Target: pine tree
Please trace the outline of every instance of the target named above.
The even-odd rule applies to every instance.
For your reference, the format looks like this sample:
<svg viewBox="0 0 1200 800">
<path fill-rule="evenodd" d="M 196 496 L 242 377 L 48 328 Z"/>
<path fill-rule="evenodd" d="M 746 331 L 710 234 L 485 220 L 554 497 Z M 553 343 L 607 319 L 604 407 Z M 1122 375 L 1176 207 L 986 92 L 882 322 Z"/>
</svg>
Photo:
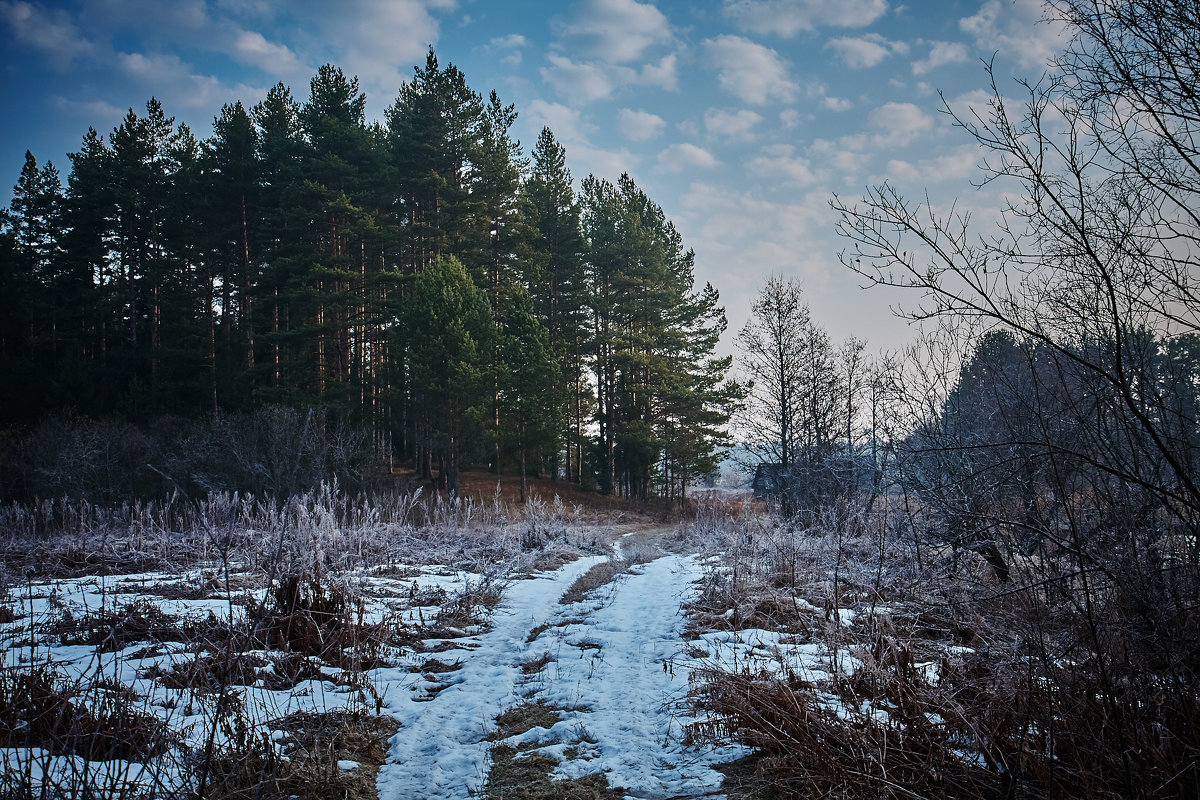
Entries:
<svg viewBox="0 0 1200 800">
<path fill-rule="evenodd" d="M 66 338 L 71 359 L 65 362 L 59 376 L 59 395 L 83 411 L 108 412 L 116 411 L 120 387 L 109 371 L 110 338 L 116 334 L 116 272 L 111 254 L 115 241 L 115 193 L 112 177 L 112 152 L 95 128 L 89 128 L 79 151 L 68 155 L 72 163 L 64 205 L 63 274 L 66 287 L 65 312 L 72 334 Z M 66 404 L 60 400 L 55 406 Z"/>
<path fill-rule="evenodd" d="M 470 167 L 477 153 L 484 110 L 481 97 L 470 89 L 462 72 L 452 64 L 442 69 L 431 47 L 424 68 L 414 68 L 414 78 L 402 86 L 396 100 L 386 113 L 388 139 L 397 182 L 395 202 L 404 232 L 401 257 L 406 272 L 420 272 L 442 255 L 462 256 L 471 235 Z"/>
<path fill-rule="evenodd" d="M 249 113 L 239 101 L 223 107 L 213 124 L 213 136 L 205 143 L 203 160 L 210 255 L 205 266 L 203 285 L 207 338 L 206 346 L 213 408 L 221 404 L 238 407 L 249 405 L 249 396 L 258 377 L 255 308 L 255 289 L 263 279 L 260 273 L 262 233 L 262 170 L 258 155 L 259 136 Z M 219 372 L 229 376 L 222 381 Z M 216 297 L 218 285 L 222 296 Z"/>
<path fill-rule="evenodd" d="M 513 296 L 506 314 L 502 344 L 503 370 L 510 377 L 503 385 L 500 406 L 505 442 L 516 450 L 520 480 L 520 500 L 525 502 L 527 490 L 528 453 L 545 454 L 556 448 L 561 424 L 562 396 L 560 371 L 550 347 L 547 331 L 535 316 L 533 304 L 528 295 L 521 291 Z"/>
<path fill-rule="evenodd" d="M 435 462 L 439 470 L 438 485 L 450 492 L 457 491 L 458 472 L 465 458 L 478 449 L 482 438 L 482 423 L 489 406 L 491 381 L 488 360 L 494 334 L 491 311 L 485 294 L 476 286 L 461 263 L 451 256 L 434 261 L 426 270 L 414 277 L 405 307 L 402 331 L 413 408 L 418 476 L 431 477 Z"/>
<path fill-rule="evenodd" d="M 522 187 L 522 206 L 527 234 L 521 246 L 520 261 L 523 271 L 521 283 L 534 301 L 537 317 L 547 329 L 551 351 L 557 363 L 561 365 L 562 395 L 566 400 L 562 445 L 553 450 L 552 476 L 558 476 L 557 456 L 560 449 L 565 453 L 565 473 L 569 481 L 581 481 L 585 426 L 592 415 L 593 398 L 585 367 L 589 320 L 583 258 L 584 244 L 581 226 L 581 212 L 565 161 L 565 151 L 548 128 L 543 128 L 533 152 L 531 174 Z"/>
<path fill-rule="evenodd" d="M 261 178 L 262 225 L 259 245 L 264 270 L 255 293 L 255 306 L 270 313 L 259 316 L 258 337 L 267 348 L 267 368 L 269 375 L 258 388 L 259 397 L 277 402 L 297 399 L 304 369 L 303 339 L 295 332 L 303 323 L 300 296 L 304 288 L 304 275 L 300 267 L 305 224 L 296 202 L 303 182 L 302 161 L 303 144 L 299 115 L 300 108 L 287 87 L 280 83 L 270 89 L 265 99 L 256 105 L 251 113 L 258 132 L 258 154 Z"/>
<path fill-rule="evenodd" d="M 648 497 L 655 482 L 681 496 L 687 480 L 699 470 L 708 471 L 738 387 L 722 381 L 730 362 L 712 356 L 726 321 L 711 287 L 694 294 L 693 254 L 682 247 L 682 237 L 661 211 L 625 174 L 616 186 L 590 176 L 584 183 L 584 228 L 588 244 L 588 274 L 594 322 L 592 353 L 597 386 L 601 490 L 641 499 Z M 685 437 L 693 444 L 690 451 L 681 444 Z"/>
</svg>

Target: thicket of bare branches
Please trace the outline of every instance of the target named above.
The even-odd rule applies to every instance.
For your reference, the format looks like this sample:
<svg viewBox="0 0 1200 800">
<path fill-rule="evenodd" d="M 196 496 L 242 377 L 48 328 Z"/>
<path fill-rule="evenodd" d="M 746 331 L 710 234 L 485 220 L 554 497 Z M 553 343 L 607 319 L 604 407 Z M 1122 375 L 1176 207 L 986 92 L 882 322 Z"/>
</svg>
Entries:
<svg viewBox="0 0 1200 800">
<path fill-rule="evenodd" d="M 865 665 L 822 689 L 844 706 L 838 715 L 800 675 L 716 673 L 699 692 L 727 733 L 762 748 L 780 789 L 800 797 L 815 788 L 848 796 L 963 796 L 1194 797 L 1200 790 L 1200 548 L 1200 284 L 1200 3 L 1151 0 L 1051 0 L 1048 9 L 1076 33 L 1055 69 L 1041 80 L 1010 87 L 994 79 L 991 103 L 954 117 L 985 152 L 981 179 L 1012 196 L 996 231 L 980 235 L 965 216 L 910 201 L 893 185 L 874 186 L 860 202 L 833 201 L 850 246 L 842 261 L 876 284 L 908 289 L 921 299 L 912 315 L 938 325 L 891 377 L 895 396 L 889 490 L 880 498 L 848 493 L 837 520 L 889 516 L 888 524 L 866 524 L 881 546 L 905 548 L 913 568 L 894 581 L 882 555 L 874 594 L 890 611 L 838 635 Z M 845 526 L 838 527 L 836 566 L 860 545 Z M 845 593 L 836 573 L 823 602 L 836 606 Z M 936 669 L 912 670 L 921 651 Z M 807 562 L 829 562 L 809 545 Z M 809 516 L 803 526 L 808 536 L 821 532 Z"/>
</svg>

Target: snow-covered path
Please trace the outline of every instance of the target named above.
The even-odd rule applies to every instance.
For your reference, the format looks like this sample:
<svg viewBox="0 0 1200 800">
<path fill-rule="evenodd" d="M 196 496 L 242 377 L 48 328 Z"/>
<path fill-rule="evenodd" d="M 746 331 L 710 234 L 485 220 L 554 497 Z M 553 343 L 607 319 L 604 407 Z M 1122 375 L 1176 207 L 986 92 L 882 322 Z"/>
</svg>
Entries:
<svg viewBox="0 0 1200 800">
<path fill-rule="evenodd" d="M 491 631 L 460 642 L 461 649 L 437 654 L 444 662 L 462 661 L 462 669 L 437 676 L 448 685 L 428 699 L 430 684 L 421 676 L 395 670 L 375 676 L 389 713 L 403 726 L 392 742 L 390 755 L 377 780 L 381 800 L 424 800 L 459 799 L 481 794 L 487 779 L 489 735 L 499 712 L 523 702 L 540 701 L 561 709 L 562 720 L 549 729 L 536 728 L 516 738 L 521 742 L 537 742 L 543 752 L 563 760 L 557 771 L 562 778 L 604 772 L 612 787 L 621 787 L 629 798 L 657 798 L 708 795 L 720 786 L 721 776 L 711 765 L 738 757 L 742 751 L 712 752 L 682 747 L 683 723 L 674 706 L 687 692 L 687 670 L 676 666 L 685 621 L 680 608 L 700 571 L 693 558 L 668 556 L 639 567 L 598 590 L 583 602 L 565 607 L 557 601 L 575 579 L 604 558 L 584 558 L 550 574 L 512 584 L 498 608 Z M 534 676 L 522 675 L 521 662 L 548 652 L 555 660 Z M 544 628 L 532 642 L 525 641 L 538 626 Z"/>
<path fill-rule="evenodd" d="M 394 670 L 384 671 L 374 677 L 390 715 L 402 725 L 392 742 L 388 763 L 381 768 L 378 779 L 381 800 L 433 800 L 437 798 L 466 798 L 479 792 L 487 778 L 487 755 L 491 744 L 483 738 L 494 728 L 494 717 L 513 702 L 513 694 L 527 637 L 535 625 L 551 617 L 565 588 L 603 556 L 576 561 L 551 574 L 513 583 L 495 613 L 493 628 L 485 634 L 461 640 L 461 648 L 436 654 L 438 659 L 449 664 L 461 659 L 463 668 L 438 676 L 450 685 L 429 698 L 430 685 L 421 675 Z"/>
<path fill-rule="evenodd" d="M 560 723 L 582 725 L 596 741 L 591 760 L 566 760 L 557 771 L 566 778 L 603 771 L 612 787 L 621 787 L 629 798 L 655 798 L 709 796 L 720 787 L 723 776 L 711 767 L 744 754 L 736 747 L 719 752 L 683 747 L 683 725 L 690 720 L 682 706 L 688 690 L 688 672 L 681 654 L 684 616 L 680 605 L 691 595 L 693 582 L 700 577 L 700 569 L 693 558 L 668 555 L 637 568 L 599 592 L 606 602 L 585 617 L 584 623 L 548 632 L 542 637 L 561 635 L 567 644 L 601 644 L 600 650 L 581 649 L 579 658 L 561 657 L 543 695 L 555 705 L 583 704 L 590 709 Z"/>
</svg>

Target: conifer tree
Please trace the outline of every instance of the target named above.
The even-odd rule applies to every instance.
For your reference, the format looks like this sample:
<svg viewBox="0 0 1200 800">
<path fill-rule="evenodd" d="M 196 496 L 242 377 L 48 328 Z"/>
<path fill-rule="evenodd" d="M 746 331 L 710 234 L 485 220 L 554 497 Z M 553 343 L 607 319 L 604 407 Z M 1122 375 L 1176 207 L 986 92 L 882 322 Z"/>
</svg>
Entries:
<svg viewBox="0 0 1200 800">
<path fill-rule="evenodd" d="M 528 453 L 547 454 L 556 448 L 561 424 L 562 395 L 560 370 L 550 348 L 547 331 L 535 316 L 532 300 L 522 291 L 518 291 L 512 298 L 506 314 L 502 346 L 503 368 L 509 379 L 505 382 L 501 398 L 502 428 L 506 442 L 516 450 L 520 481 L 520 498 L 523 503 L 527 494 Z"/>
<path fill-rule="evenodd" d="M 537 317 L 547 329 L 550 349 L 556 362 L 561 365 L 562 394 L 566 404 L 561 448 L 555 447 L 552 457 L 556 459 L 559 448 L 565 455 L 565 473 L 568 480 L 581 481 L 584 431 L 592 414 L 592 394 L 585 367 L 588 321 L 580 206 L 575 196 L 565 158 L 565 149 L 556 140 L 549 128 L 543 128 L 533 151 L 531 174 L 522 187 L 522 206 L 527 234 L 521 245 L 522 284 L 534 302 Z M 558 468 L 554 462 L 551 475 L 557 476 Z"/>
<path fill-rule="evenodd" d="M 246 405 L 257 374 L 255 291 L 262 277 L 259 273 L 262 214 L 260 203 L 263 179 L 258 154 L 259 136 L 249 113 L 240 101 L 224 106 L 214 121 L 212 138 L 204 145 L 203 167 L 207 182 L 203 192 L 207 196 L 210 256 L 206 261 L 203 285 L 207 334 L 207 358 L 212 377 L 212 400 L 214 408 L 218 405 L 217 285 L 220 289 L 222 362 L 229 377 L 226 393 L 237 393 L 233 405 Z"/>
<path fill-rule="evenodd" d="M 269 90 L 265 99 L 256 105 L 251 112 L 258 134 L 258 156 L 261 172 L 262 231 L 260 245 L 263 263 L 263 273 L 256 291 L 258 307 L 270 313 L 260 315 L 259 336 L 266 346 L 268 377 L 259 388 L 260 396 L 278 403 L 296 398 L 303 368 L 304 343 L 294 330 L 302 325 L 300 296 L 304 288 L 304 276 L 300 268 L 304 222 L 295 204 L 303 181 L 301 157 L 303 151 L 298 104 L 287 87 L 280 82 Z"/>
<path fill-rule="evenodd" d="M 458 474 L 465 457 L 478 450 L 482 437 L 482 423 L 490 401 L 491 377 L 487 358 L 494 334 L 491 311 L 485 294 L 474 283 L 459 260 L 447 257 L 435 260 L 426 270 L 414 277 L 406 304 L 400 336 L 407 351 L 406 363 L 414 412 L 413 417 L 418 476 L 429 478 L 435 465 L 438 469 L 438 485 L 449 492 L 457 491 Z"/>
</svg>

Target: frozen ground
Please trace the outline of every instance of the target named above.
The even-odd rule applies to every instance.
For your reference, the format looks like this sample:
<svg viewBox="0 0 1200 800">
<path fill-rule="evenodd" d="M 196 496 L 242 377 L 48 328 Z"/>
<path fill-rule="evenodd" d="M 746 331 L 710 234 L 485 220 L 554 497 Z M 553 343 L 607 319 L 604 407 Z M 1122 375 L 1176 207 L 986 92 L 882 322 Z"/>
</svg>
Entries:
<svg viewBox="0 0 1200 800">
<path fill-rule="evenodd" d="M 740 757 L 741 749 L 693 749 L 683 745 L 688 670 L 681 657 L 684 616 L 680 605 L 687 600 L 700 569 L 692 557 L 664 556 L 595 590 L 582 602 L 566 605 L 558 602 L 572 582 L 603 558 L 587 558 L 512 586 L 497 610 L 492 629 L 439 656 L 463 661 L 463 668 L 447 676 L 451 684 L 430 696 L 422 678 L 393 673 L 378 675 L 388 711 L 402 725 L 378 779 L 381 800 L 437 800 L 481 795 L 486 783 L 495 717 L 508 707 L 537 702 L 558 710 L 562 719 L 549 728 L 536 727 L 504 741 L 527 753 L 541 752 L 560 760 L 557 775 L 570 778 L 599 773 L 629 798 L 712 796 L 723 778 L 712 765 Z M 541 670 L 528 675 L 522 665 L 549 656 L 550 660 Z"/>
<path fill-rule="evenodd" d="M 740 747 L 700 748 L 685 745 L 689 670 L 683 605 L 694 596 L 702 568 L 694 556 L 660 555 L 652 560 L 626 569 L 573 604 L 559 602 L 575 580 L 610 556 L 586 556 L 557 569 L 511 580 L 500 602 L 480 625 L 433 625 L 440 612 L 482 576 L 438 565 L 411 566 L 389 576 L 366 572 L 346 577 L 366 599 L 359 616 L 366 625 L 392 620 L 433 638 L 388 648 L 385 664 L 366 673 L 373 693 L 326 662 L 293 685 L 281 687 L 271 678 L 282 661 L 269 649 L 251 651 L 259 678 L 236 688 L 247 714 L 278 741 L 284 734 L 275 727 L 287 714 L 369 708 L 400 723 L 376 780 L 381 800 L 468 798 L 486 793 L 494 748 L 505 743 L 524 757 L 537 753 L 555 759 L 554 778 L 604 775 L 610 787 L 629 798 L 719 797 L 722 775 L 713 767 L 746 754 Z M 76 686 L 81 703 L 104 695 L 106 682 L 130 688 L 140 710 L 168 724 L 193 753 L 203 747 L 215 710 L 216 697 L 193 686 L 176 686 L 162 677 L 206 655 L 190 642 L 151 637 L 106 648 L 56 635 L 67 620 L 148 603 L 180 626 L 216 617 L 243 626 L 248 602 L 262 600 L 265 592 L 249 583 L 227 596 L 213 574 L 185 574 L 149 574 L 41 581 L 10 587 L 7 603 L 12 620 L 0 624 L 0 655 L 10 668 L 50 663 Z M 0 747 L 0 767 L 28 775 L 35 785 L 81 774 L 80 757 L 70 754 L 53 755 L 35 748 Z M 179 753 L 169 753 L 152 763 L 103 761 L 105 771 L 144 786 L 181 779 Z M 553 709 L 557 722 L 506 736 L 495 721 L 504 712 L 533 704 Z M 356 762 L 340 760 L 340 769 L 354 769 Z"/>
</svg>

